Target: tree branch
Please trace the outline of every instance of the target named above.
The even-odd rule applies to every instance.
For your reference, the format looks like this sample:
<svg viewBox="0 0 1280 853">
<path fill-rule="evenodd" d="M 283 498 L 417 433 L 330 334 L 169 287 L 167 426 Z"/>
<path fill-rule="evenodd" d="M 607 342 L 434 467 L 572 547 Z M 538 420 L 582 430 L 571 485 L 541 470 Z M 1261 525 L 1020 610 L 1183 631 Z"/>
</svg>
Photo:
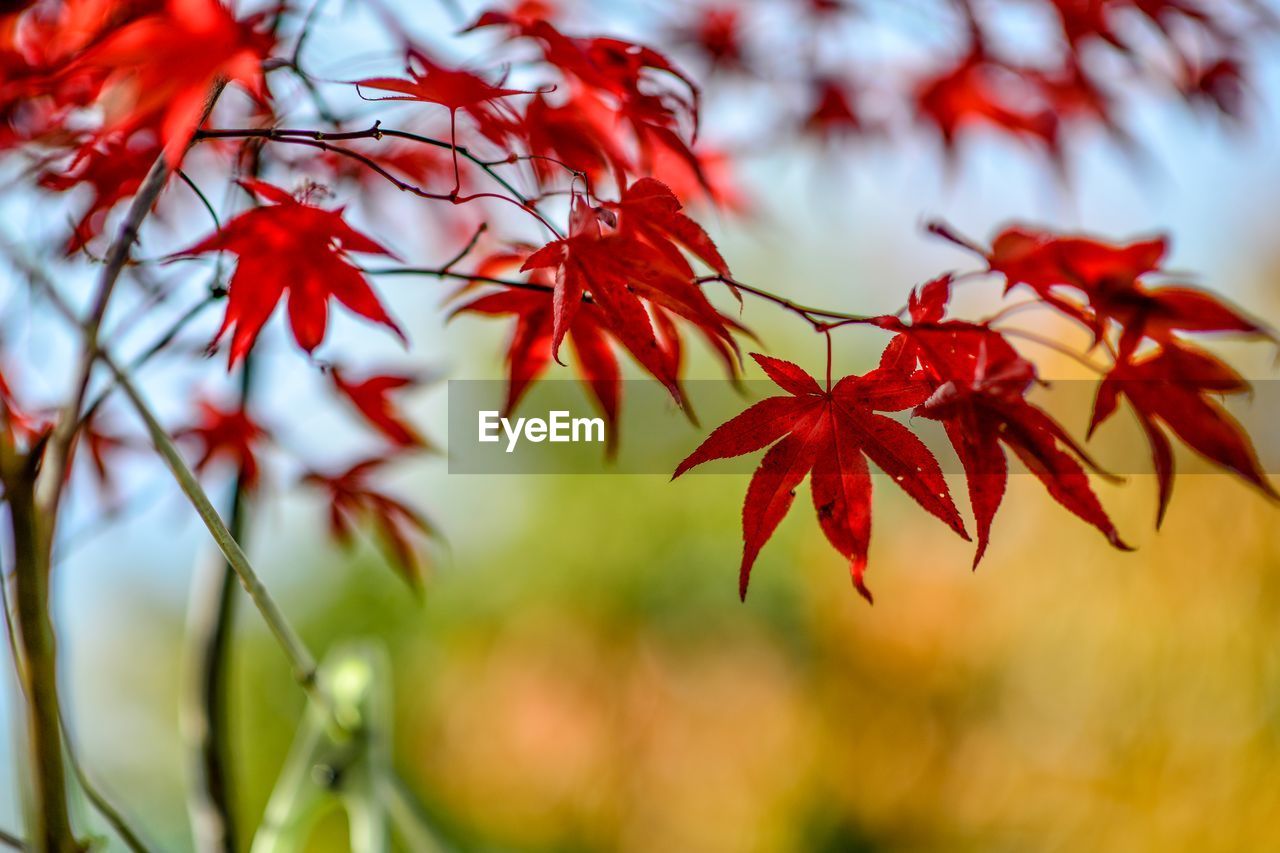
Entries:
<svg viewBox="0 0 1280 853">
<path fill-rule="evenodd" d="M 15 614 L 23 663 L 19 670 L 27 703 L 27 728 L 30 747 L 33 803 L 29 829 L 35 849 L 52 853 L 77 853 L 83 849 L 74 837 L 70 823 L 59 713 L 56 661 L 56 642 L 49 616 L 49 538 L 43 526 L 47 519 L 40 514 L 36 498 L 36 457 L 17 452 L 11 445 L 0 445 L 0 472 L 9 509 L 15 559 L 14 572 Z"/>
<path fill-rule="evenodd" d="M 99 343 L 98 338 L 115 286 L 137 240 L 141 225 L 156 203 L 170 175 L 170 167 L 162 152 L 153 164 L 135 194 L 115 239 L 109 248 L 96 286 L 94 298 L 87 320 L 83 324 L 84 342 L 71 398 L 64 408 L 51 439 L 39 498 L 41 506 L 48 516 L 48 535 L 52 537 L 71 455 L 81 422 L 80 413 L 86 398 Z M 197 127 L 209 117 L 225 86 L 225 82 L 219 82 L 211 89 Z"/>
<path fill-rule="evenodd" d="M 457 204 L 481 198 L 490 197 L 512 202 L 533 216 L 557 238 L 565 236 L 537 210 L 535 201 L 522 193 L 496 171 L 492 162 L 481 159 L 464 146 L 456 146 L 449 142 L 405 131 L 382 127 L 380 122 L 376 122 L 366 130 L 329 132 L 311 129 L 287 128 L 248 128 L 210 129 L 198 131 L 194 139 L 256 138 L 268 141 L 308 145 L 355 159 L 372 169 L 399 189 L 428 199 L 445 200 Z M 364 139 L 379 140 L 385 137 L 398 138 L 451 151 L 475 165 L 503 189 L 509 196 L 485 193 L 461 196 L 456 193 L 431 193 L 394 177 L 370 158 L 350 149 L 331 144 L 335 142 Z"/>
<path fill-rule="evenodd" d="M 143 422 L 155 448 L 170 470 L 179 487 L 198 514 L 214 541 L 229 563 L 290 664 L 294 678 L 312 700 L 332 710 L 332 706 L 316 682 L 316 667 L 314 659 L 265 586 L 185 461 L 132 380 L 106 348 L 99 345 L 96 357 L 107 367 Z M 73 310 L 50 282 L 43 281 L 44 290 L 57 310 L 70 322 L 79 323 Z M 331 714 L 332 723 L 345 729 L 347 722 Z"/>
</svg>

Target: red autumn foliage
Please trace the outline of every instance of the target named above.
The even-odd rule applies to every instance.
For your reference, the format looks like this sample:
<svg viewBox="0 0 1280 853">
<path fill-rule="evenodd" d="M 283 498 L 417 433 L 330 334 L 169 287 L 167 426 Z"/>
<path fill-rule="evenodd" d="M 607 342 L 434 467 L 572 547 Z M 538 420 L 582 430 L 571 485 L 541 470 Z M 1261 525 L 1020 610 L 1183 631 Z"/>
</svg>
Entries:
<svg viewBox="0 0 1280 853">
<path fill-rule="evenodd" d="M 426 447 L 425 440 L 397 409 L 391 395 L 413 388 L 419 383 L 415 377 L 399 375 L 375 375 L 360 379 L 351 379 L 338 367 L 330 367 L 329 374 L 335 387 L 355 408 L 366 421 L 395 446 L 401 448 Z"/>
<path fill-rule="evenodd" d="M 216 462 L 228 462 L 230 469 L 238 472 L 244 489 L 251 492 L 256 489 L 260 479 L 259 449 L 270 438 L 267 430 L 260 426 L 243 407 L 223 408 L 207 400 L 198 403 L 198 420 L 193 424 L 175 431 L 175 437 L 180 441 L 188 441 L 196 446 L 199 455 L 192 468 L 198 473 L 203 473 Z"/>
<path fill-rule="evenodd" d="M 165 155 L 171 166 L 178 163 L 208 105 L 214 84 L 237 83 L 261 102 L 267 96 L 261 66 L 275 42 L 263 27 L 263 14 L 239 20 L 217 0 L 167 0 L 162 8 L 112 32 L 73 63 L 69 72 L 85 69 L 102 74 L 109 108 L 101 133 L 128 133 L 143 127 L 156 127 L 163 142 Z"/>
<path fill-rule="evenodd" d="M 49 170 L 39 177 L 40 186 L 49 190 L 61 192 L 83 185 L 91 186 L 93 196 L 85 212 L 74 228 L 66 248 L 68 255 L 78 251 L 103 230 L 107 213 L 121 201 L 136 193 L 161 148 L 150 131 L 144 130 L 130 136 L 117 134 L 87 143 L 85 147 L 75 153 L 68 165 L 61 171 Z"/>
<path fill-rule="evenodd" d="M 593 208 L 580 199 L 575 201 L 569 236 L 549 243 L 524 260 L 521 270 L 554 269 L 551 355 L 558 360 L 558 349 L 587 296 L 599 307 L 605 324 L 645 370 L 666 386 L 678 402 L 684 399 L 679 383 L 680 351 L 677 337 L 657 335 L 655 325 L 671 326 L 671 315 L 682 318 L 699 329 L 732 370 L 735 364 L 736 345 L 732 334 L 737 325 L 713 307 L 695 279 L 695 272 L 680 250 L 687 249 L 718 272 L 728 274 L 722 258 L 703 229 L 680 212 L 680 204 L 665 186 L 648 178 L 629 186 L 618 203 L 605 208 Z"/>
<path fill-rule="evenodd" d="M 1248 393 L 1250 385 L 1234 370 L 1211 354 L 1184 344 L 1170 344 L 1130 363 L 1118 363 L 1099 386 L 1090 424 L 1090 434 L 1116 412 L 1120 399 L 1126 398 L 1149 441 L 1158 485 L 1157 527 L 1163 521 L 1172 493 L 1175 465 L 1168 431 L 1214 465 L 1239 476 L 1275 500 L 1280 497 L 1265 475 L 1246 431 L 1213 397 Z"/>
<path fill-rule="evenodd" d="M 857 590 L 870 602 L 871 594 L 863 581 L 870 536 L 872 482 L 866 461 L 870 459 L 910 496 L 963 537 L 968 537 L 935 457 L 907 427 L 878 413 L 901 411 L 922 404 L 928 392 L 923 384 L 891 362 L 864 376 L 848 376 L 826 389 L 796 364 L 753 353 L 753 357 L 775 383 L 791 395 L 766 398 L 714 430 L 703 444 L 675 468 L 675 477 L 704 462 L 738 456 L 771 446 L 751 479 L 743 511 L 744 551 L 740 569 L 739 592 L 745 597 L 752 567 L 759 553 L 789 509 L 801 480 L 811 473 L 813 499 L 819 522 L 830 543 L 850 561 L 850 575 Z"/>
<path fill-rule="evenodd" d="M 244 187 L 270 204 L 243 212 L 217 232 L 179 254 L 189 256 L 221 251 L 237 254 L 239 260 L 230 284 L 227 311 L 214 343 L 232 329 L 229 368 L 245 356 L 287 290 L 289 324 L 298 345 L 310 354 L 323 340 L 326 331 L 329 300 L 335 299 L 355 313 L 391 329 L 403 340 L 404 334 L 382 305 L 361 271 L 350 261 L 349 252 L 392 256 L 388 249 L 344 222 L 341 209 L 325 210 L 266 182 L 245 180 Z"/>
<path fill-rule="evenodd" d="M 380 539 L 388 551 L 393 567 L 412 588 L 419 589 L 422 582 L 422 567 L 413 538 L 418 535 L 434 536 L 434 531 L 425 517 L 402 501 L 387 495 L 368 482 L 391 461 L 389 457 L 375 457 L 363 460 L 336 474 L 309 473 L 303 477 L 303 482 L 326 492 L 329 505 L 329 523 L 332 534 L 343 544 L 351 545 L 358 524 L 366 520 L 371 521 Z"/>
<path fill-rule="evenodd" d="M 553 301 L 551 293 L 509 288 L 482 295 L 455 309 L 454 315 L 465 313 L 493 316 L 512 316 L 516 320 L 506 354 L 508 385 L 505 414 L 514 411 L 531 385 L 545 373 L 552 363 L 553 327 Z M 587 303 L 576 312 L 565 335 L 575 358 L 575 366 L 607 424 L 606 435 L 616 440 L 621 390 L 621 373 L 614 348 L 613 337 L 608 331 L 600 308 L 595 303 Z"/>
<path fill-rule="evenodd" d="M 238 371 L 239 399 L 226 406 L 199 401 L 195 422 L 171 436 L 193 451 L 195 472 L 235 471 L 234 519 L 258 490 L 268 433 L 258 422 L 258 406 L 285 405 L 309 420 L 271 365 L 250 357 L 281 301 L 304 369 L 328 370 L 325 389 L 376 434 L 382 449 L 339 471 L 303 462 L 301 483 L 324 494 L 332 535 L 346 545 L 368 524 L 394 567 L 415 590 L 422 586 L 421 539 L 436 535 L 425 516 L 375 482 L 428 443 L 401 407 L 418 367 L 340 368 L 310 356 L 328 339 L 331 302 L 406 339 L 369 278 L 455 283 L 452 314 L 504 318 L 513 324 L 505 355 L 509 414 L 565 354 L 607 423 L 608 456 L 616 456 L 624 373 L 638 366 L 684 407 L 691 332 L 739 383 L 743 324 L 718 306 L 725 295 L 784 311 L 827 339 L 825 383 L 780 357 L 751 355 L 782 393 L 754 403 L 710 433 L 675 470 L 675 477 L 713 460 L 763 453 L 745 493 L 739 591 L 745 597 L 753 568 L 807 478 L 818 523 L 866 600 L 875 468 L 961 538 L 975 538 L 974 567 L 988 550 L 1012 470 L 1024 466 L 1055 501 L 1119 549 L 1128 549 L 1093 486 L 1108 474 L 1036 396 L 1046 384 L 1022 342 L 1058 350 L 1099 375 L 1087 436 L 1128 408 L 1146 437 L 1157 487 L 1156 526 L 1164 520 L 1175 483 L 1175 444 L 1279 501 L 1249 434 L 1224 401 L 1252 390 L 1239 371 L 1201 344 L 1209 333 L 1276 343 L 1268 325 L 1166 269 L 1167 237 L 1125 243 L 1013 224 L 981 247 L 940 225 L 932 229 L 981 259 L 982 270 L 943 274 L 910 293 L 901 311 L 875 317 L 801 305 L 788 293 L 735 279 L 721 250 L 682 203 L 739 214 L 749 208 L 739 174 L 761 174 L 760 195 L 787 194 L 785 170 L 750 168 L 745 159 L 812 137 L 821 158 L 920 132 L 939 138 L 949 162 L 974 137 L 1017 140 L 1048 160 L 1068 190 L 1072 147 L 1083 134 L 1101 135 L 1136 161 L 1145 153 L 1128 120 L 1134 95 L 1245 123 L 1280 21 L 1260 0 L 942 0 L 936 14 L 863 0 L 684 4 L 671 15 L 645 7 L 627 38 L 584 29 L 591 15 L 616 5 L 525 1 L 483 12 L 460 34 L 480 55 L 454 66 L 452 45 L 419 42 L 398 4 L 236 3 L 225 0 L 12 0 L 0 3 L 0 153 L 7 178 L 5 211 L 34 210 L 20 237 L 0 241 L 2 259 L 73 326 L 81 354 L 72 381 L 34 384 L 71 393 L 33 406 L 13 393 L 14 370 L 46 370 L 45 326 L 6 309 L 0 341 L 39 339 L 0 373 L 0 471 L 20 590 L 15 652 L 31 712 L 32 849 L 82 850 L 68 813 L 55 657 L 46 607 L 48 574 L 66 551 L 58 510 L 86 467 L 110 493 L 113 454 L 129 443 L 98 420 L 103 401 L 126 396 L 287 652 L 300 681 L 325 710 L 325 681 L 230 540 L 242 531 L 221 526 L 148 407 L 139 372 L 154 356 L 185 354 L 185 370 L 199 365 L 194 348 L 174 346 L 210 306 L 226 300 L 211 348 L 229 335 L 228 372 Z M 405 74 L 351 80 L 366 56 L 324 56 L 324 76 L 309 71 L 313 30 L 346 13 L 375 18 Z M 200 847 L 235 837 L 217 725 L 201 727 Z M 953 312 L 953 284 L 997 281 L 1023 298 L 982 321 Z M 357 256 L 397 259 L 379 234 L 398 226 L 414 253 L 475 235 L 448 260 L 364 269 Z M 891 337 L 870 371 L 835 370 L 831 339 L 858 331 Z M 973 526 L 966 526 L 924 432 L 939 423 L 965 477 Z M 1041 309 L 1087 330 L 1082 347 L 1008 324 L 1024 310 Z M 216 231 L 196 241 L 170 199 L 204 207 Z M 317 184 L 286 192 L 305 175 L 324 176 L 357 204 L 331 209 Z M 44 221 L 50 193 L 77 199 Z M 219 675 L 201 680 L 214 718 Z M 163 322 L 168 326 L 145 348 L 135 337 Z M 93 279 L 93 290 L 62 295 L 61 286 Z M 120 818 L 104 808 L 114 829 L 135 848 Z M 226 156 L 187 159 L 197 144 Z M 707 70 L 707 91 L 684 68 Z M 173 233 L 155 233 L 158 210 Z M 740 99 L 723 111 L 720 90 Z"/>
<path fill-rule="evenodd" d="M 1066 428 L 1033 401 L 1038 370 L 1004 325 L 949 316 L 950 275 L 912 292 L 902 313 L 872 319 L 811 309 L 733 278 L 727 260 L 681 200 L 738 212 L 748 209 L 735 174 L 756 139 L 698 142 L 704 91 L 683 67 L 714 69 L 716 82 L 750 89 L 760 108 L 783 104 L 770 119 L 785 132 L 821 137 L 824 157 L 850 139 L 897 134 L 923 122 L 952 152 L 972 130 L 1025 142 L 1050 157 L 1065 180 L 1070 138 L 1085 128 L 1100 129 L 1135 157 L 1141 152 L 1122 119 L 1126 95 L 1141 85 L 1234 118 L 1246 117 L 1254 72 L 1249 50 L 1276 21 L 1251 0 L 1204 4 L 1183 0 L 1035 0 L 1057 44 L 1031 58 L 1012 48 L 993 8 L 962 0 L 947 21 L 949 43 L 910 68 L 869 68 L 838 41 L 847 25 L 871 20 L 861 3 L 797 0 L 786 37 L 773 37 L 766 12 L 754 5 L 699 5 L 663 21 L 651 34 L 667 45 L 580 31 L 553 3 L 527 2 L 482 12 L 464 32 L 486 31 L 493 59 L 454 67 L 383 15 L 405 64 L 404 76 L 371 76 L 346 85 L 308 75 L 302 45 L 314 19 L 275 5 L 242 16 L 215 0 L 36 0 L 0 10 L 0 149 L 24 156 L 45 190 L 85 194 L 65 244 L 70 253 L 87 248 L 157 162 L 176 168 L 191 143 L 224 145 L 237 179 L 259 201 L 171 258 L 235 254 L 234 271 L 217 264 L 210 292 L 227 303 L 214 343 L 230 336 L 228 368 L 240 368 L 282 300 L 294 341 L 309 355 L 326 340 L 331 301 L 405 338 L 355 256 L 395 257 L 310 184 L 295 196 L 256 175 L 322 175 L 361 201 L 355 212 L 398 217 L 377 185 L 434 202 L 432 230 L 477 234 L 462 254 L 439 268 L 376 270 L 464 281 L 451 314 L 509 318 L 507 410 L 516 409 L 533 382 L 551 374 L 565 350 L 616 444 L 626 353 L 683 405 L 688 332 L 700 337 L 736 379 L 743 326 L 712 301 L 719 284 L 739 298 L 761 297 L 824 332 L 871 327 L 894 334 L 876 369 L 825 388 L 792 364 L 760 355 L 757 360 L 790 395 L 758 403 L 714 433 L 678 471 L 714 457 L 769 448 L 746 497 L 743 590 L 756 555 L 791 502 L 791 488 L 810 475 L 820 523 L 862 590 L 870 520 L 869 460 L 959 533 L 966 533 L 933 459 L 911 430 L 879 413 L 898 411 L 941 423 L 963 467 L 975 520 L 976 564 L 988 546 L 1013 458 L 1022 462 L 1066 509 L 1125 547 L 1090 483 L 1100 470 Z M 1120 244 L 1015 224 L 981 248 L 938 225 L 933 229 L 980 256 L 988 274 L 1089 330 L 1093 344 L 1084 356 L 1105 358 L 1090 433 L 1127 403 L 1150 441 L 1162 519 L 1173 488 L 1173 439 L 1274 497 L 1247 433 L 1216 399 L 1250 387 L 1233 369 L 1192 341 L 1206 332 L 1272 340 L 1271 329 L 1211 292 L 1170 277 L 1165 237 Z M 368 485 L 395 457 L 378 455 L 333 476 L 309 475 L 330 494 L 334 533 L 348 539 L 356 517 L 372 518 L 406 576 L 416 578 L 409 534 L 428 531 L 419 514 Z M 359 372 L 331 370 L 330 388 L 397 453 L 428 446 L 397 404 L 415 371 Z M 199 448 L 198 469 L 228 460 L 255 484 L 263 433 L 246 411 L 203 405 L 201 422 L 179 434 Z M 406 102 L 413 132 L 378 122 L 365 131 L 335 112 L 324 87 L 343 85 L 348 96 Z M 246 128 L 198 128 L 226 83 L 250 96 Z M 485 200 L 498 198 L 551 234 L 541 246 L 498 232 Z M 4 385 L 5 436 L 39 446 L 50 426 L 24 413 Z M 105 474 L 114 439 L 88 422 L 79 427 L 92 464 Z M 291 129 L 275 117 L 309 112 L 324 122 L 317 129 Z M 243 96 L 218 105 L 218 122 L 246 104 Z M 266 80 L 277 73 L 298 83 L 293 96 Z M 444 110 L 450 115 L 448 138 L 432 138 Z M 462 265 L 484 234 L 482 260 Z M 1108 73 L 1119 58 L 1132 80 Z M 463 180 L 492 189 L 463 195 Z M 783 97 L 756 97 L 771 86 Z"/>
</svg>

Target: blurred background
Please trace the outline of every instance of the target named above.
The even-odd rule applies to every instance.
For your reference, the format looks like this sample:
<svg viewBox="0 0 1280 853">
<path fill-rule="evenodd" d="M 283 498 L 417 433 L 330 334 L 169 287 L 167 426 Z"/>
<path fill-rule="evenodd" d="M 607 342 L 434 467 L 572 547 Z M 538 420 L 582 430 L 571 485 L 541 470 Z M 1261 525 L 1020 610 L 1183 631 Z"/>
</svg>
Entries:
<svg viewBox="0 0 1280 853">
<path fill-rule="evenodd" d="M 1280 848 L 1280 553 L 1276 509 L 1233 479 L 1208 475 L 1181 478 L 1162 532 L 1153 533 L 1154 486 L 1146 476 L 1098 491 L 1136 553 L 1116 553 L 1090 528 L 1058 509 L 1032 477 L 1014 476 L 984 564 L 971 573 L 971 548 L 878 479 L 870 571 L 874 608 L 853 593 L 843 560 L 826 544 L 803 495 L 759 560 L 745 604 L 735 594 L 745 476 L 450 476 L 440 456 L 396 471 L 398 492 L 414 497 L 446 536 L 417 600 L 371 547 L 343 554 L 319 535 L 324 508 L 270 480 L 249 524 L 248 549 L 267 584 L 315 650 L 366 637 L 385 647 L 393 666 L 395 763 L 444 836 L 463 849 L 560 851 L 1261 850 Z M 699 210 L 739 278 L 810 303 L 868 312 L 897 309 L 914 283 L 973 262 L 921 232 L 922 221 L 939 216 L 980 239 L 1011 219 L 1120 237 L 1168 230 L 1174 238 L 1172 265 L 1273 322 L 1280 319 L 1275 198 L 1280 186 L 1280 62 L 1261 62 L 1250 122 L 1229 127 L 1159 102 L 1135 104 L 1130 121 L 1149 154 L 1141 170 L 1102 137 L 1075 139 L 1065 188 L 1041 158 L 1006 140 L 976 136 L 949 165 L 930 138 L 829 148 L 807 142 L 752 155 L 742 170 L 750 217 Z M 143 456 L 129 482 L 133 509 L 109 528 L 90 525 L 57 569 L 56 603 L 70 723 L 82 762 L 163 849 L 187 846 L 187 758 L 180 732 L 184 619 L 194 565 L 214 557 L 201 529 L 157 465 Z M 302 714 L 302 696 L 256 614 L 243 607 L 237 624 L 235 732 L 243 823 L 260 816 Z M 380 282 L 415 344 L 411 354 L 351 341 L 345 350 L 358 365 L 392 357 L 458 378 L 499 378 L 505 326 L 472 319 L 442 324 L 436 283 Z M 268 411 L 302 441 L 321 447 L 342 431 L 322 414 L 298 422 L 302 365 L 277 328 Z M 311 49 L 319 76 L 348 80 L 385 59 L 327 68 L 328 57 L 378 50 L 377 22 L 334 8 Z M 819 371 L 822 342 L 800 323 L 761 304 L 748 304 L 744 318 L 771 350 Z M 459 242 L 428 220 L 390 241 L 439 262 Z M 836 360 L 850 373 L 870 366 L 884 341 L 869 333 L 840 339 Z M 438 443 L 446 443 L 443 387 L 416 395 L 413 411 Z M 1229 349 L 1253 379 L 1275 379 L 1268 346 Z M 325 821 L 308 849 L 346 850 L 343 816 Z M 749 103 L 715 102 L 706 121 L 750 126 Z M 0 774 L 0 822 L 18 823 L 13 772 Z M 1080 377 L 1072 361 L 1035 352 L 1048 377 Z M 615 23 L 621 30 L 684 5 L 652 3 Z M 8 668 L 1 722 L 21 735 Z M 996 285 L 964 295 L 971 310 L 997 304 Z M 414 7 L 408 19 L 430 34 L 440 13 Z M 692 375 L 716 377 L 711 359 L 700 353 Z M 163 372 L 151 392 L 175 411 L 184 401 L 165 399 Z M 1082 435 L 1086 413 L 1065 412 L 1067 426 Z M 388 227 L 376 212 L 354 211 L 353 220 Z M 9 737 L 0 764 L 17 764 Z"/>
</svg>

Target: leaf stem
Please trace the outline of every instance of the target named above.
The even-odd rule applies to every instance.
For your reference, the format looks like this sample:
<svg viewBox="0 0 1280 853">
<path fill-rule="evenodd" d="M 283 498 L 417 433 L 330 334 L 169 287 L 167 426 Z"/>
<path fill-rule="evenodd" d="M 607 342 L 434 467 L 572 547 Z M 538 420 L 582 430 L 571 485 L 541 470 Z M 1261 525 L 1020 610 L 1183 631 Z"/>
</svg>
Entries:
<svg viewBox="0 0 1280 853">
<path fill-rule="evenodd" d="M 195 136 L 195 140 L 230 138 L 257 138 L 269 141 L 308 145 L 355 159 L 384 177 L 399 189 L 424 198 L 462 203 L 479 198 L 492 197 L 512 202 L 535 218 L 559 239 L 565 236 L 537 210 L 535 202 L 518 190 L 496 170 L 491 162 L 479 158 L 465 146 L 459 146 L 446 141 L 392 128 L 383 128 L 380 122 L 376 122 L 365 130 L 328 132 L 314 129 L 284 128 L 228 128 L 199 130 Z M 380 140 L 385 137 L 392 137 L 440 148 L 469 161 L 500 186 L 508 195 L 475 194 L 470 196 L 460 196 L 457 188 L 449 194 L 432 193 L 396 178 L 370 158 L 352 150 L 330 144 L 334 142 L 364 139 Z"/>
</svg>

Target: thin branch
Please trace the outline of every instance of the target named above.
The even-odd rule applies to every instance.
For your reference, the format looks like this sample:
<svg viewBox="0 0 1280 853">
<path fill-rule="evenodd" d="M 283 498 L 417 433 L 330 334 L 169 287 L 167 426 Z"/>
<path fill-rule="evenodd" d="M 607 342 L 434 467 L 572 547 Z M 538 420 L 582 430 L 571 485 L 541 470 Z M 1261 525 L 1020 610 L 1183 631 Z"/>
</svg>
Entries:
<svg viewBox="0 0 1280 853">
<path fill-rule="evenodd" d="M 242 585 L 267 625 L 290 665 L 295 679 L 311 698 L 325 708 L 331 707 L 316 682 L 316 665 L 313 657 L 262 582 L 238 543 L 227 528 L 202 487 L 132 380 L 106 348 L 100 345 L 97 349 L 97 358 L 108 368 L 144 423 L 157 451 L 170 469 L 180 488 L 200 517 L 217 545 L 235 571 Z M 73 310 L 55 288 L 47 285 L 44 289 L 57 310 L 70 322 L 79 323 Z M 344 721 L 334 718 L 336 724 L 343 727 Z"/>
<path fill-rule="evenodd" d="M 64 746 L 68 761 L 78 782 L 90 803 L 128 848 L 135 853 L 148 853 L 148 849 L 123 815 L 110 801 L 101 790 L 88 776 L 73 746 L 69 731 L 64 717 L 60 715 L 59 722 L 62 730 Z"/>
<path fill-rule="evenodd" d="M 52 537 L 72 451 L 81 421 L 80 413 L 86 397 L 99 343 L 99 333 L 118 279 L 128 260 L 142 223 L 158 200 L 170 173 L 170 166 L 163 151 L 153 164 L 136 193 L 114 240 L 108 250 L 105 264 L 100 274 L 88 320 L 82 324 L 84 329 L 84 343 L 71 398 L 59 418 L 50 445 L 42 489 L 41 502 L 48 514 L 48 535 Z M 216 84 L 210 92 L 197 126 L 207 120 L 226 85 L 224 81 Z"/>
<path fill-rule="evenodd" d="M 781 307 L 805 320 L 819 332 L 826 332 L 841 325 L 852 324 L 872 324 L 878 319 L 873 316 L 844 313 L 799 304 L 790 299 L 760 288 L 745 284 L 729 276 L 719 274 L 700 277 L 695 280 L 699 285 L 718 282 L 724 284 L 734 291 L 747 293 Z"/>
<path fill-rule="evenodd" d="M 184 171 L 180 169 L 175 172 L 181 180 L 188 186 L 197 197 L 210 216 L 214 224 L 217 231 L 222 231 L 222 226 L 220 218 L 216 210 L 208 198 L 190 176 Z"/>
<path fill-rule="evenodd" d="M 175 322 L 129 364 L 129 373 L 135 373 L 163 351 L 167 349 L 188 324 L 201 314 L 208 307 L 225 297 L 225 293 L 221 291 L 212 291 L 206 297 L 186 310 Z M 81 421 L 88 421 L 106 401 L 117 388 L 117 384 L 113 380 L 102 390 L 85 409 Z"/>
<path fill-rule="evenodd" d="M 457 254 L 440 267 L 441 275 L 448 274 L 450 270 L 468 256 L 475 247 L 482 236 L 488 228 L 487 223 L 481 223 L 470 239 Z"/>
<path fill-rule="evenodd" d="M 17 836 L 5 830 L 0 829 L 0 843 L 15 850 L 21 851 L 25 851 L 29 850 L 29 846 Z"/>
<path fill-rule="evenodd" d="M 552 292 L 551 287 L 533 282 L 459 272 L 442 267 L 438 268 L 412 267 L 394 267 L 392 268 L 361 268 L 361 272 L 368 275 L 383 276 L 418 276 L 454 279 L 464 281 L 472 281 L 503 286 L 518 289 L 540 292 Z"/>
<path fill-rule="evenodd" d="M 380 122 L 375 122 L 371 127 L 359 131 L 329 132 L 310 129 L 288 128 L 256 128 L 212 129 L 201 130 L 196 133 L 195 140 L 227 138 L 256 138 L 279 142 L 297 142 L 304 139 L 314 143 L 328 143 L 364 139 L 380 140 L 385 137 L 398 138 L 447 150 L 477 166 L 510 196 L 491 196 L 512 202 L 536 218 L 557 237 L 563 237 L 562 233 L 537 210 L 535 202 L 519 191 L 488 162 L 476 156 L 465 146 L 456 146 L 446 141 L 406 131 L 382 127 Z M 485 194 L 460 197 L 455 194 L 432 194 L 390 176 L 380 167 L 376 167 L 376 171 L 393 182 L 398 188 L 429 198 L 452 201 L 456 203 L 489 196 Z M 345 154 L 351 149 L 336 149 L 335 153 Z M 361 155 L 359 159 L 368 166 L 370 161 Z"/>
<path fill-rule="evenodd" d="M 306 646 L 289 623 L 249 562 L 245 554 L 220 517 L 194 475 L 130 378 L 104 350 L 101 357 L 144 422 L 157 450 L 170 468 L 181 489 L 196 510 L 214 540 L 236 573 L 242 585 L 263 617 L 290 664 L 296 681 L 317 701 L 323 704 L 325 700 L 315 685 L 315 662 Z"/>
<path fill-rule="evenodd" d="M 998 330 L 1003 335 L 1028 341 L 1039 345 L 1070 358 L 1093 372 L 1105 376 L 1110 370 L 1100 364 L 1050 338 L 1023 329 L 1003 327 Z"/>
<path fill-rule="evenodd" d="M 325 0 L 315 0 L 307 11 L 301 24 L 291 57 L 289 62 L 291 67 L 300 71 L 301 56 L 307 40 L 311 33 L 315 19 Z"/>
<path fill-rule="evenodd" d="M 42 501 L 47 508 L 52 522 L 55 518 L 80 421 L 80 414 L 87 393 L 97 350 L 99 333 L 114 288 L 127 261 L 141 224 L 162 191 L 170 171 L 163 153 L 153 164 L 134 199 L 108 252 L 105 264 L 99 276 L 93 303 L 86 321 L 81 324 L 84 330 L 84 344 L 73 387 L 73 394 L 60 416 L 50 443 L 46 465 L 48 487 Z"/>
</svg>

